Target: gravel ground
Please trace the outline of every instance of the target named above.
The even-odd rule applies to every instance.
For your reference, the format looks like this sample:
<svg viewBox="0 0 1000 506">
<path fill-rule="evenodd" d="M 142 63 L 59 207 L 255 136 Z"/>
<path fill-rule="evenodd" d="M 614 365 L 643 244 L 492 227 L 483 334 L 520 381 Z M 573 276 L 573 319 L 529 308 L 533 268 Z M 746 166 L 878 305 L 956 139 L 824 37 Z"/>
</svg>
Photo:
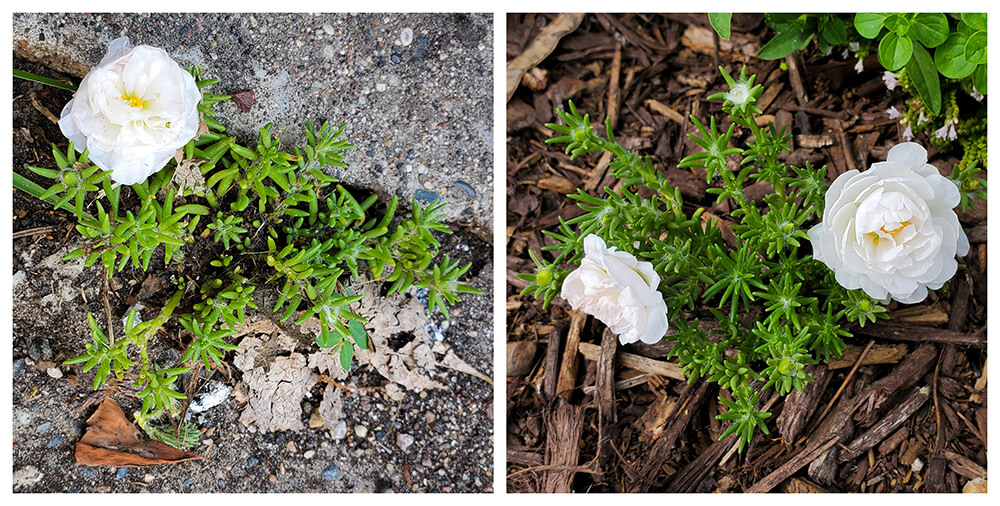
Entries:
<svg viewBox="0 0 1000 506">
<path fill-rule="evenodd" d="M 216 108 L 222 121 L 244 140 L 255 138 L 258 127 L 274 121 L 274 132 L 287 142 L 301 143 L 305 121 L 348 123 L 347 135 L 356 148 L 344 156 L 349 168 L 338 175 L 358 186 L 379 187 L 408 201 L 412 197 L 428 201 L 441 197 L 448 205 L 449 217 L 474 229 L 486 240 L 491 240 L 493 216 L 492 189 L 493 20 L 491 15 L 439 14 L 253 14 L 15 14 L 13 22 L 14 55 L 45 63 L 48 67 L 80 77 L 104 56 L 109 41 L 127 35 L 133 43 L 164 47 L 182 66 L 202 66 L 205 77 L 219 77 L 220 83 L 209 90 L 220 94 L 252 89 L 258 104 L 245 114 L 230 102 Z"/>
<path fill-rule="evenodd" d="M 217 107 L 223 122 L 246 141 L 260 124 L 273 120 L 286 144 L 303 140 L 299 125 L 307 120 L 346 122 L 353 144 L 342 177 L 358 186 L 420 199 L 444 198 L 456 233 L 445 241 L 445 252 L 474 263 L 469 283 L 485 292 L 457 304 L 442 341 L 478 371 L 493 377 L 492 160 L 492 17 L 473 15 L 145 15 L 14 15 L 15 67 L 38 73 L 65 72 L 78 77 L 103 56 L 107 41 L 128 34 L 134 43 L 163 46 L 184 65 L 201 65 L 208 75 L 222 78 L 216 93 L 253 89 L 258 104 L 247 114 L 230 103 Z M 453 370 L 440 368 L 434 377 L 448 388 L 408 393 L 400 403 L 386 396 L 384 379 L 370 367 L 355 367 L 343 392 L 347 434 L 340 440 L 321 428 L 259 434 L 237 421 L 243 405 L 232 397 L 194 419 L 204 431 L 197 452 L 211 460 L 138 468 L 81 467 L 74 464 L 73 449 L 100 397 L 89 387 L 94 375 L 59 364 L 80 352 L 89 335 L 85 314 L 102 315 L 100 268 L 59 260 L 76 236 L 58 232 L 15 238 L 13 264 L 13 487 L 15 492 L 490 492 L 493 485 L 493 388 L 486 381 Z M 43 160 L 51 142 L 66 143 L 56 127 L 31 105 L 28 90 L 35 89 L 44 104 L 61 98 L 57 94 L 23 82 L 14 82 L 14 167 Z M 68 219 L 18 192 L 13 201 L 15 232 L 51 225 L 67 230 Z M 129 415 L 139 405 L 125 387 L 109 392 Z M 316 386 L 303 404 L 302 423 L 308 425 L 310 411 L 317 408 L 323 386 Z M 230 387 L 240 379 L 234 369 Z"/>
</svg>

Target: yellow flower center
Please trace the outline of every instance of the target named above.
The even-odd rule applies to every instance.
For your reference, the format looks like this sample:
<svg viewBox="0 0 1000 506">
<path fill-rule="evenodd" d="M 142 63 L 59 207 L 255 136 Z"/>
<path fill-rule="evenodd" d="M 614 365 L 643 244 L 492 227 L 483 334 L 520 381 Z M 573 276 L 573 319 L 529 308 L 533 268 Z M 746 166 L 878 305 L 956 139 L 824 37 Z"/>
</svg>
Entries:
<svg viewBox="0 0 1000 506">
<path fill-rule="evenodd" d="M 901 222 L 899 227 L 892 230 L 886 230 L 885 225 L 880 227 L 881 232 L 889 235 L 895 237 L 895 235 L 911 224 L 907 221 Z M 876 245 L 878 244 L 880 238 L 877 232 L 871 232 L 870 234 L 873 238 Z"/>
<path fill-rule="evenodd" d="M 126 94 L 121 96 L 121 99 L 127 103 L 131 107 L 137 107 L 141 110 L 145 106 L 145 102 L 140 98 L 136 96 Z"/>
</svg>

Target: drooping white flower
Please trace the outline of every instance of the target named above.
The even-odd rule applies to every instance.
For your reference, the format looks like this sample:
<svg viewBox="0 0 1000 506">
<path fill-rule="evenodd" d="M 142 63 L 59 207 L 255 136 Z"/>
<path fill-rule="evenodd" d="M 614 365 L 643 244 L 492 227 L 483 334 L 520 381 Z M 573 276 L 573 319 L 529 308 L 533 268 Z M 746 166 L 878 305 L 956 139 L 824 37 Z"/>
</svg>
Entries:
<svg viewBox="0 0 1000 506">
<path fill-rule="evenodd" d="M 887 110 L 885 112 L 889 118 L 890 119 L 896 119 L 901 117 L 901 113 L 893 106 L 892 106 Z"/>
<path fill-rule="evenodd" d="M 908 141 L 912 140 L 914 136 L 913 135 L 911 125 L 908 124 L 904 130 L 902 134 L 902 137 L 907 141 Z"/>
<path fill-rule="evenodd" d="M 856 73 L 861 74 L 864 70 L 864 68 L 863 59 L 859 57 L 857 62 L 854 67 Z"/>
<path fill-rule="evenodd" d="M 851 42 L 848 44 L 848 48 L 853 52 L 857 52 L 860 48 L 860 44 L 857 42 Z"/>
<path fill-rule="evenodd" d="M 953 140 L 957 139 L 957 133 L 955 129 L 953 121 L 946 121 L 944 125 L 939 129 L 935 131 L 935 136 L 940 139 L 945 140 Z"/>
<path fill-rule="evenodd" d="M 655 343 L 660 341 L 668 329 L 667 308 L 662 296 L 657 289 L 660 279 L 650 262 L 640 261 L 627 252 L 617 251 L 615 247 L 608 248 L 603 239 L 593 234 L 584 238 L 585 256 L 579 268 L 568 274 L 562 285 L 561 295 L 574 308 L 595 316 L 619 336 L 621 343 L 625 344 L 641 340 L 647 343 Z"/>
<path fill-rule="evenodd" d="M 111 171 L 111 180 L 123 184 L 136 184 L 163 168 L 175 153 L 197 134 L 200 119 L 197 107 L 201 97 L 193 77 L 170 58 L 164 50 L 144 45 L 132 48 L 126 36 L 111 41 L 106 56 L 84 78 L 73 98 L 63 109 L 59 125 L 64 135 L 73 141 L 77 150 L 89 149 L 89 160 L 104 170 Z"/>
<path fill-rule="evenodd" d="M 970 96 L 976 100 L 978 102 L 982 102 L 984 95 L 983 95 L 973 88 L 971 91 Z"/>
<path fill-rule="evenodd" d="M 917 124 L 918 126 L 927 121 L 927 119 L 923 110 L 921 110 L 918 117 Z"/>
<path fill-rule="evenodd" d="M 953 276 L 957 269 L 956 255 L 965 255 L 971 247 L 953 209 L 960 201 L 959 189 L 927 162 L 927 150 L 915 143 L 902 143 L 890 149 L 886 162 L 877 163 L 865 172 L 853 170 L 840 175 L 828 188 L 822 222 L 808 231 L 815 257 L 834 271 L 838 283 L 849 289 L 862 289 L 872 298 L 887 302 L 891 298 L 903 303 L 917 303 L 925 299 L 929 289 L 938 289 Z"/>
<path fill-rule="evenodd" d="M 898 83 L 896 76 L 893 72 L 885 71 L 883 74 L 882 79 L 884 82 L 887 89 L 891 91 L 895 88 Z"/>
</svg>

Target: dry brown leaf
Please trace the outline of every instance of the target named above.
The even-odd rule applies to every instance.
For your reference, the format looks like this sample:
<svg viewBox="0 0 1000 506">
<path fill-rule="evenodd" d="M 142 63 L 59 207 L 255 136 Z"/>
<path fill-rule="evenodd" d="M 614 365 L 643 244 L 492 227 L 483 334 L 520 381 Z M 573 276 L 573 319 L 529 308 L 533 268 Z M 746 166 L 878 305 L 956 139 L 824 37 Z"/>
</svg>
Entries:
<svg viewBox="0 0 1000 506">
<path fill-rule="evenodd" d="M 583 18 L 583 14 L 573 13 L 571 14 L 561 14 L 553 21 L 547 25 L 522 53 L 507 63 L 506 76 L 506 100 L 509 101 L 525 73 L 543 60 L 553 51 L 561 39 L 566 35 L 576 30 Z"/>
<path fill-rule="evenodd" d="M 331 384 L 327 384 L 324 391 L 323 398 L 318 409 L 319 414 L 323 421 L 325 427 L 330 431 L 332 436 L 334 431 L 340 420 L 344 418 L 342 396 L 340 390 L 336 388 Z"/>
<path fill-rule="evenodd" d="M 440 364 L 451 369 L 471 375 L 481 379 L 493 386 L 493 380 L 488 376 L 480 372 L 457 356 L 453 350 L 448 350 Z"/>
<path fill-rule="evenodd" d="M 540 188 L 546 190 L 551 190 L 566 194 L 571 194 L 577 191 L 578 187 L 566 178 L 559 176 L 553 176 L 538 180 L 536 185 Z"/>
<path fill-rule="evenodd" d="M 127 420 L 122 410 L 111 397 L 105 399 L 95 412 L 87 421 L 89 427 L 81 440 L 76 444 L 75 459 L 77 464 L 90 466 L 103 465 L 119 467 L 127 467 L 166 464 L 198 459 L 207 460 L 202 456 L 174 448 L 160 442 L 147 439 L 136 426 Z"/>
<path fill-rule="evenodd" d="M 241 415 L 240 420 L 246 426 L 254 426 L 262 432 L 282 430 L 298 430 L 303 428 L 301 401 L 310 388 L 317 382 L 319 377 L 308 368 L 306 356 L 293 352 L 289 357 L 276 357 L 270 367 L 257 367 L 244 372 L 244 378 L 250 390 L 248 405 Z"/>
<path fill-rule="evenodd" d="M 256 104 L 255 96 L 253 90 L 246 90 L 237 92 L 230 93 L 230 97 L 241 111 L 245 113 L 250 111 L 251 107 Z"/>
</svg>

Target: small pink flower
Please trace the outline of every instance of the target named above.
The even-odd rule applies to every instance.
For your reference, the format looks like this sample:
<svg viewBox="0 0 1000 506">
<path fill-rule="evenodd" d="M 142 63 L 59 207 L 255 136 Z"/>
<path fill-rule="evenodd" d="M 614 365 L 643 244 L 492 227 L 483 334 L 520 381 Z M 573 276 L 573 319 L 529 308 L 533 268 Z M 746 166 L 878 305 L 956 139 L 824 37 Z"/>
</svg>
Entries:
<svg viewBox="0 0 1000 506">
<path fill-rule="evenodd" d="M 910 125 L 907 125 L 905 129 L 902 134 L 902 137 L 907 141 L 909 141 L 913 139 L 913 135 L 912 130 Z"/>
<path fill-rule="evenodd" d="M 890 119 L 896 119 L 901 117 L 901 113 L 893 106 L 886 110 L 885 112 L 889 118 Z"/>
</svg>

